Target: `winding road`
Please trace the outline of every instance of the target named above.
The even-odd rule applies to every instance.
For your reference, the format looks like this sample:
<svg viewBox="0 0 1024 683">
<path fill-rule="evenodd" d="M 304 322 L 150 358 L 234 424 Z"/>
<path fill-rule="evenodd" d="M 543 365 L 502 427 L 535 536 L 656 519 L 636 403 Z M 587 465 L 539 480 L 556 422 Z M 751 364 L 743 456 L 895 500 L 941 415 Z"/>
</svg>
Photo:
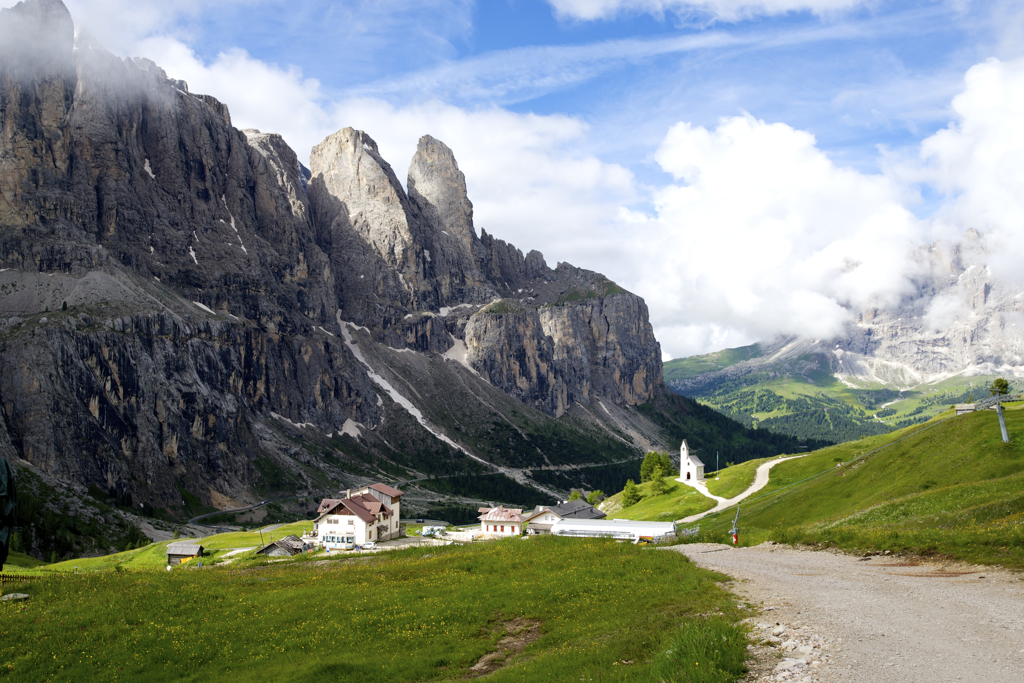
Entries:
<svg viewBox="0 0 1024 683">
<path fill-rule="evenodd" d="M 757 468 L 754 481 L 751 486 L 735 497 L 727 499 L 711 494 L 704 481 L 680 481 L 685 485 L 690 486 L 703 495 L 717 501 L 717 505 L 712 509 L 678 520 L 676 524 L 684 524 L 697 521 L 709 515 L 719 512 L 735 505 L 765 487 L 769 483 L 770 470 L 780 463 L 807 456 L 802 454 L 778 459 L 764 463 Z"/>
</svg>

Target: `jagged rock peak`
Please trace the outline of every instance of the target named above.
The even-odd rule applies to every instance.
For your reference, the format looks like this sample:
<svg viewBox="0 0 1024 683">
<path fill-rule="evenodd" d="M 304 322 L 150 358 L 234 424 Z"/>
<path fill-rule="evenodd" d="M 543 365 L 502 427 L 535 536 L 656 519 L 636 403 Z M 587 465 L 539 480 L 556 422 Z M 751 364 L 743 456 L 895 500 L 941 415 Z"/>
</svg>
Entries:
<svg viewBox="0 0 1024 683">
<path fill-rule="evenodd" d="M 468 198 L 465 177 L 459 168 L 452 150 L 442 142 L 426 134 L 419 141 L 417 149 L 409 167 L 408 180 L 409 198 L 436 230 L 444 231 L 464 244 L 466 250 L 470 251 L 477 238 L 473 225 L 473 206 Z"/>
<path fill-rule="evenodd" d="M 312 178 L 309 184 L 309 194 L 317 221 L 332 231 L 353 230 L 371 245 L 386 263 L 402 272 L 408 281 L 415 282 L 422 279 L 419 249 L 416 238 L 416 226 L 410 225 L 408 198 L 390 166 L 379 154 L 376 142 L 364 132 L 347 127 L 329 136 L 312 150 L 310 160 Z"/>
</svg>

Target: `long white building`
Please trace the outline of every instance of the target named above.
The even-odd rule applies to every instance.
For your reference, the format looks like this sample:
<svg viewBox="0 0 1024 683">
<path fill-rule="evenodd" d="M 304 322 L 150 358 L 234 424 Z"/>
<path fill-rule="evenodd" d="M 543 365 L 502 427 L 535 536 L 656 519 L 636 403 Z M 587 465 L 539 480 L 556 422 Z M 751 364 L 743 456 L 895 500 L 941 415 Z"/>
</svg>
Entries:
<svg viewBox="0 0 1024 683">
<path fill-rule="evenodd" d="M 638 541 L 642 540 L 655 541 L 670 540 L 676 537 L 675 524 L 671 522 L 661 522 L 639 521 L 623 519 L 581 519 L 565 518 L 552 523 L 550 533 L 554 535 L 580 537 L 605 537 L 621 540 Z"/>
</svg>

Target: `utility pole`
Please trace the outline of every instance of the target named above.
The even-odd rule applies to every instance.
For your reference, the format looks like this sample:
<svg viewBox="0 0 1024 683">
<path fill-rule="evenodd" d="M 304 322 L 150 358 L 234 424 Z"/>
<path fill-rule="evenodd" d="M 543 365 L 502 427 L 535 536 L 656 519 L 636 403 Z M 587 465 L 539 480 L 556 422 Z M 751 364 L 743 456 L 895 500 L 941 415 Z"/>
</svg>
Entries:
<svg viewBox="0 0 1024 683">
<path fill-rule="evenodd" d="M 718 480 L 719 478 L 719 472 L 720 468 L 719 463 L 719 453 L 716 449 L 716 478 L 714 479 Z"/>
</svg>

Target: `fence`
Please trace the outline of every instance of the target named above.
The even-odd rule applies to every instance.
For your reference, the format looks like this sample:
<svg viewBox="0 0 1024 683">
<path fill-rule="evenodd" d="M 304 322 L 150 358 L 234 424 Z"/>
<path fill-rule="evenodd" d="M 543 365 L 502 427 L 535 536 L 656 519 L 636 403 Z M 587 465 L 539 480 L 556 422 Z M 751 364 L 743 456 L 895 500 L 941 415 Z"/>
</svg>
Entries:
<svg viewBox="0 0 1024 683">
<path fill-rule="evenodd" d="M 18 583 L 30 581 L 39 577 L 35 576 L 10 574 L 9 574 L 0 574 L 0 585 Z"/>
</svg>

